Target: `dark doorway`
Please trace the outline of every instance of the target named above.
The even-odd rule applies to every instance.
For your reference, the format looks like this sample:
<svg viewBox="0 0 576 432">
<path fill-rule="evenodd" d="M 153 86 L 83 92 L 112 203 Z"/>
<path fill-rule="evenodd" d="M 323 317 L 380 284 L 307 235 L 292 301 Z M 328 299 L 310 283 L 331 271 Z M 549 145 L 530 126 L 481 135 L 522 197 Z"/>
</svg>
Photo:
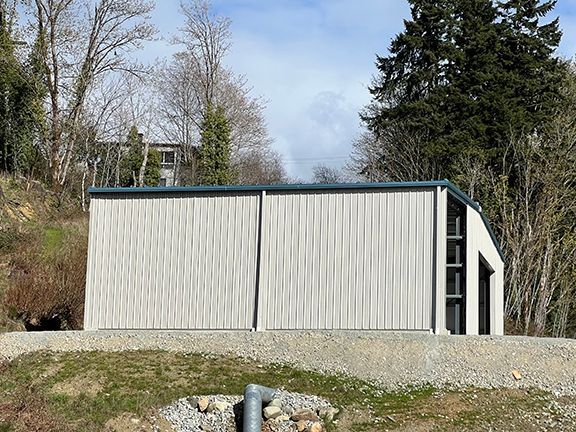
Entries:
<svg viewBox="0 0 576 432">
<path fill-rule="evenodd" d="M 490 277 L 493 272 L 481 257 L 479 260 L 479 335 L 486 335 L 490 334 Z"/>
</svg>

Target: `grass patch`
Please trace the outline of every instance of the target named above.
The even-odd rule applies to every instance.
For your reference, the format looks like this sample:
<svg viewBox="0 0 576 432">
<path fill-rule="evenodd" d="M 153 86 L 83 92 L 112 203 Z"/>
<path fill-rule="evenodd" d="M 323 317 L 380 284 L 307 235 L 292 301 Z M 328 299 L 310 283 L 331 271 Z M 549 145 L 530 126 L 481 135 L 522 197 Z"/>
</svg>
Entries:
<svg viewBox="0 0 576 432">
<path fill-rule="evenodd" d="M 111 353 L 96 352 L 59 354 L 44 352 L 21 357 L 5 367 L 0 379 L 0 427 L 15 432 L 30 430 L 30 419 L 35 417 L 44 425 L 59 424 L 58 430 L 97 431 L 103 430 L 108 421 L 129 412 L 143 419 L 153 414 L 154 410 L 179 398 L 195 394 L 242 394 L 246 383 L 256 383 L 325 397 L 342 410 L 341 418 L 329 429 L 335 431 L 425 430 L 480 430 L 501 424 L 507 427 L 501 430 L 538 430 L 529 414 L 545 411 L 549 395 L 539 392 L 469 389 L 465 391 L 447 391 L 429 387 L 409 389 L 397 392 L 385 392 L 369 383 L 360 380 L 305 371 L 279 365 L 263 365 L 237 358 L 221 357 L 213 358 L 195 354 L 188 355 L 154 351 Z"/>
<path fill-rule="evenodd" d="M 64 232 L 63 228 L 59 227 L 45 227 L 44 229 L 42 246 L 44 253 L 48 255 L 52 254 L 57 251 L 62 245 L 64 236 Z"/>
</svg>

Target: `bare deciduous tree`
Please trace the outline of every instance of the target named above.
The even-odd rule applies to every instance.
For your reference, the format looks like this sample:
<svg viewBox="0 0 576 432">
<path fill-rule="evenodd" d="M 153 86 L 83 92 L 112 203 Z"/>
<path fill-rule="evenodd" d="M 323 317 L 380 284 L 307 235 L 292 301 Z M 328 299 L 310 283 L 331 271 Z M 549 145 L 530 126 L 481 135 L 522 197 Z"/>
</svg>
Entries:
<svg viewBox="0 0 576 432">
<path fill-rule="evenodd" d="M 572 131 L 569 138 L 564 130 L 561 137 L 530 137 L 512 142 L 509 149 L 508 162 L 504 166 L 504 173 L 499 176 L 490 176 L 489 190 L 494 197 L 490 206 L 507 256 L 505 313 L 527 334 L 544 335 L 554 298 L 562 297 L 567 287 L 573 293 L 572 282 L 574 274 L 573 262 L 576 257 L 574 238 L 576 232 L 574 196 L 576 181 L 573 156 L 575 148 L 576 131 Z M 510 189 L 508 179 L 512 172 L 516 177 L 517 188 Z"/>
<path fill-rule="evenodd" d="M 237 181 L 243 182 L 253 175 L 249 174 L 244 175 L 240 172 L 258 157 L 265 161 L 269 160 L 271 140 L 269 136 L 263 114 L 265 101 L 257 97 L 252 97 L 245 77 L 236 75 L 222 63 L 231 45 L 230 19 L 212 14 L 208 0 L 192 0 L 182 4 L 182 11 L 186 19 L 185 25 L 176 41 L 184 46 L 185 50 L 174 55 L 170 62 L 157 65 L 155 74 L 158 94 L 158 128 L 166 141 L 181 144 L 183 151 L 183 160 L 185 164 L 194 164 L 193 158 L 199 143 L 200 130 L 208 105 L 222 107 L 231 129 L 232 164 L 238 174 Z"/>
<path fill-rule="evenodd" d="M 353 144 L 353 150 L 351 161 L 348 166 L 348 170 L 370 182 L 385 181 L 409 181 L 438 179 L 441 171 L 434 160 L 424 154 L 422 142 L 427 138 L 421 134 L 405 127 L 400 123 L 391 125 L 378 136 L 366 130 Z"/>
<path fill-rule="evenodd" d="M 147 137 L 153 136 L 153 122 L 155 115 L 153 100 L 148 91 L 147 76 L 141 77 L 126 73 L 122 73 L 96 82 L 86 101 L 76 134 L 77 142 L 82 145 L 77 150 L 76 160 L 82 172 L 81 183 L 81 205 L 85 208 L 87 186 L 111 187 L 120 185 L 120 164 L 127 153 L 126 138 L 131 127 L 135 126 Z M 144 140 L 143 153 L 143 161 L 136 176 L 136 184 L 143 186 L 150 140 Z"/>
<path fill-rule="evenodd" d="M 222 63 L 223 59 L 231 45 L 231 34 L 230 29 L 231 21 L 226 17 L 216 15 L 212 12 L 210 2 L 206 0 L 189 0 L 181 3 L 181 10 L 185 18 L 185 23 L 181 37 L 176 40 L 185 45 L 189 63 L 197 76 L 197 97 L 203 106 L 210 104 L 215 105 L 214 100 L 218 84 L 221 80 L 221 75 L 225 70 Z"/>
<path fill-rule="evenodd" d="M 247 151 L 240 153 L 234 163 L 234 167 L 237 183 L 250 185 L 261 184 L 274 184 L 287 183 L 288 179 L 280 155 L 273 150 L 264 151 L 260 150 Z"/>
<path fill-rule="evenodd" d="M 335 168 L 324 165 L 317 165 L 312 168 L 313 175 L 312 180 L 313 183 L 326 184 L 331 184 L 344 183 L 346 180 L 342 172 Z"/>
<path fill-rule="evenodd" d="M 45 139 L 44 153 L 49 165 L 53 187 L 60 187 L 65 184 L 68 172 L 74 159 L 75 145 L 86 100 L 96 79 L 114 71 L 139 72 L 129 60 L 128 54 L 141 46 L 141 42 L 150 38 L 154 32 L 152 25 L 147 22 L 147 15 L 154 5 L 146 0 L 126 0 L 121 2 L 112 0 L 34 0 L 31 6 L 37 36 L 35 56 L 41 64 L 48 93 L 48 130 Z"/>
</svg>

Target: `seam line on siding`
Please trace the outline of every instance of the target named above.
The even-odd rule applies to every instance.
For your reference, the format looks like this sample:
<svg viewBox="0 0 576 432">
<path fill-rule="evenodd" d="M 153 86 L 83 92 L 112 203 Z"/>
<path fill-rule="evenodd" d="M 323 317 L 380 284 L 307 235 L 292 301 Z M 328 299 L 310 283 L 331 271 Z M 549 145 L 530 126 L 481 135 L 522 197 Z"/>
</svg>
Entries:
<svg viewBox="0 0 576 432">
<path fill-rule="evenodd" d="M 254 302 L 253 323 L 252 325 L 253 329 L 258 330 L 259 321 L 260 299 L 261 262 L 262 248 L 262 240 L 263 218 L 264 203 L 266 196 L 266 191 L 262 190 L 259 197 L 258 216 L 257 234 L 256 251 L 256 262 L 255 285 L 255 297 Z"/>
</svg>

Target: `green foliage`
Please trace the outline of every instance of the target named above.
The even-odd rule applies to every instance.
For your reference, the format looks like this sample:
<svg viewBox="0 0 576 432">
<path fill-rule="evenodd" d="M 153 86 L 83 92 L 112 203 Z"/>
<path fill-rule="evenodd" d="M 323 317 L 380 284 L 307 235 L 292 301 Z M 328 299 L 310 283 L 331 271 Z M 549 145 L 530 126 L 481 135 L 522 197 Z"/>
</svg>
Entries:
<svg viewBox="0 0 576 432">
<path fill-rule="evenodd" d="M 160 171 L 161 167 L 161 157 L 160 152 L 154 149 L 149 149 L 148 154 L 147 163 L 145 168 L 144 181 L 145 186 L 158 186 L 160 181 L 161 173 Z"/>
<path fill-rule="evenodd" d="M 58 251 L 62 245 L 63 240 L 64 236 L 64 230 L 60 227 L 45 227 L 44 232 L 42 246 L 43 251 L 48 255 Z"/>
<path fill-rule="evenodd" d="M 120 185 L 126 187 L 137 186 L 138 174 L 142 163 L 143 157 L 142 145 L 140 142 L 137 128 L 134 125 L 130 130 L 126 142 L 126 146 L 128 149 L 127 153 L 122 159 L 120 167 Z"/>
<path fill-rule="evenodd" d="M 144 147 L 137 129 L 134 125 L 129 132 L 126 143 L 128 150 L 126 154 L 122 159 L 120 166 L 120 185 L 124 187 L 130 187 L 137 186 L 140 169 L 142 165 L 144 157 Z M 148 151 L 148 156 L 145 169 L 144 182 L 145 186 L 155 186 L 159 185 L 161 160 L 159 152 L 153 149 Z"/>
<path fill-rule="evenodd" d="M 542 25 L 539 20 L 554 8 L 555 2 L 534 0 L 520 2 L 512 1 L 499 4 L 489 0 L 439 0 L 432 2 L 425 0 L 411 0 L 412 20 L 406 21 L 405 30 L 392 41 L 389 57 L 378 57 L 377 64 L 379 74 L 372 87 L 373 102 L 362 114 L 363 119 L 376 136 L 391 135 L 389 129 L 401 127 L 415 135 L 427 137 L 421 144 L 422 153 L 442 168 L 436 175 L 440 178 L 455 178 L 455 156 L 465 154 L 484 159 L 491 167 L 500 165 L 509 137 L 537 132 L 552 115 L 557 104 L 564 67 L 553 55 L 561 36 L 557 20 Z"/>
<path fill-rule="evenodd" d="M 38 133 L 38 118 L 42 108 L 35 84 L 35 79 L 26 66 L 18 58 L 15 41 L 13 40 L 11 24 L 6 15 L 4 2 L 0 2 L 0 168 L 6 172 L 28 174 L 38 161 L 39 157 L 36 144 Z"/>
<path fill-rule="evenodd" d="M 200 173 L 200 183 L 206 185 L 225 185 L 232 183 L 232 173 L 230 161 L 231 147 L 231 130 L 223 109 L 220 107 L 214 109 L 209 105 L 204 118 L 201 132 L 200 153 L 199 151 L 200 161 L 199 165 Z"/>
</svg>

